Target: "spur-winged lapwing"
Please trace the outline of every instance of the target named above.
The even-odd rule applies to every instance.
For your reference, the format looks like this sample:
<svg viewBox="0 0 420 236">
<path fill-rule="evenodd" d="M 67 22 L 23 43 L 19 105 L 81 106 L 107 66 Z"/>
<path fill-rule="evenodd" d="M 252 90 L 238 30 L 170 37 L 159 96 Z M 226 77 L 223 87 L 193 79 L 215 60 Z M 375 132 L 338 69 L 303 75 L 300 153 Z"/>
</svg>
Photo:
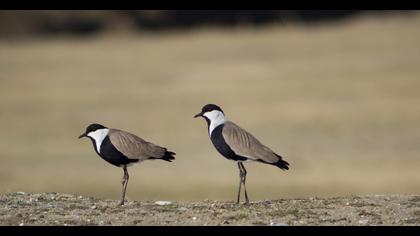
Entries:
<svg viewBox="0 0 420 236">
<path fill-rule="evenodd" d="M 213 104 L 208 104 L 203 107 L 201 112 L 194 116 L 193 118 L 202 117 L 207 121 L 209 135 L 212 142 L 217 151 L 226 158 L 237 162 L 240 174 L 240 179 L 239 188 L 237 196 L 237 202 L 238 204 L 240 199 L 241 185 L 243 184 L 245 192 L 246 205 L 249 203 L 248 197 L 245 184 L 247 171 L 244 166 L 243 162 L 248 161 L 256 161 L 267 164 L 273 165 L 285 170 L 289 169 L 289 163 L 283 160 L 282 157 L 274 152 L 269 148 L 264 145 L 251 134 L 234 123 L 225 119 L 224 111 L 218 106 Z"/>
<path fill-rule="evenodd" d="M 129 175 L 127 169 L 127 167 L 145 160 L 159 159 L 171 162 L 170 161 L 175 159 L 175 153 L 167 150 L 167 149 L 148 142 L 141 138 L 133 134 L 117 129 L 111 129 L 99 124 L 90 124 L 84 133 L 79 136 L 79 138 L 86 137 L 91 139 L 95 151 L 102 159 L 115 166 L 123 168 L 124 174 L 122 181 L 122 192 L 120 205 L 124 205 L 125 195 L 128 183 Z"/>
</svg>

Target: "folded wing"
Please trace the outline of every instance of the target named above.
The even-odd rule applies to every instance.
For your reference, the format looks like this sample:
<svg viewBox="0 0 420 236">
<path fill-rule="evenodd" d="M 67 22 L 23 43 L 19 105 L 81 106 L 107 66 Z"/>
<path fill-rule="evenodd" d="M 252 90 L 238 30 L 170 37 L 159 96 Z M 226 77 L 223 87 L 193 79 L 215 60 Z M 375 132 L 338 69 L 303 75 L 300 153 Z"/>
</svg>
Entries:
<svg viewBox="0 0 420 236">
<path fill-rule="evenodd" d="M 115 148 L 124 155 L 129 158 L 134 159 L 144 160 L 152 158 L 162 158 L 165 154 L 167 149 L 146 141 L 139 137 L 133 134 L 120 130 L 115 129 L 111 129 L 108 135 L 109 135 L 111 141 Z"/>
<path fill-rule="evenodd" d="M 260 161 L 272 164 L 277 163 L 282 158 L 276 154 L 269 148 L 264 145 L 252 135 L 232 122 L 228 121 L 224 123 L 222 134 L 225 141 L 235 153 L 237 155 L 245 157 L 256 161 Z"/>
</svg>

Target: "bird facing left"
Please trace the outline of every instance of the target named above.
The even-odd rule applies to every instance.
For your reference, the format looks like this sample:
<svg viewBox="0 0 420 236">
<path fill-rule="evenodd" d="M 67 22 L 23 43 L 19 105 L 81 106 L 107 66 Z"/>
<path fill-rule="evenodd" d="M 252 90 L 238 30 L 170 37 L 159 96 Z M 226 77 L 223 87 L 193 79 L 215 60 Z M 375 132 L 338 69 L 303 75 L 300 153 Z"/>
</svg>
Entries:
<svg viewBox="0 0 420 236">
<path fill-rule="evenodd" d="M 145 160 L 150 160 L 161 159 L 170 162 L 175 159 L 175 153 L 167 150 L 166 148 L 156 145 L 128 132 L 121 130 L 106 127 L 100 124 L 89 124 L 84 133 L 79 136 L 79 139 L 85 137 L 89 138 L 92 142 L 94 150 L 102 159 L 115 166 L 123 168 L 124 173 L 122 181 L 122 189 L 120 205 L 124 205 L 129 176 L 127 169 L 127 167 L 141 162 Z"/>
</svg>

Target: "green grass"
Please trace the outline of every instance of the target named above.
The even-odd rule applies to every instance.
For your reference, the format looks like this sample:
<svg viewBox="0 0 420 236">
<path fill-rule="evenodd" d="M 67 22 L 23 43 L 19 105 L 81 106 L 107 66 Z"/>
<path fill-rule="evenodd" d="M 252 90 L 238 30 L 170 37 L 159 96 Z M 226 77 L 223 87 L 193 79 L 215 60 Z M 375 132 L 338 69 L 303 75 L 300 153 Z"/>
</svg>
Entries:
<svg viewBox="0 0 420 236">
<path fill-rule="evenodd" d="M 290 171 L 282 171 L 274 167 L 255 163 L 246 164 L 248 172 L 247 187 L 251 200 L 273 199 L 312 196 L 329 196 L 376 193 L 419 193 L 420 115 L 420 45 L 419 14 L 411 17 L 372 18 L 362 17 L 344 23 L 312 27 L 273 25 L 254 29 L 242 28 L 233 30 L 203 29 L 187 32 L 114 37 L 102 36 L 87 39 L 65 38 L 0 43 L 0 161 L 0 191 L 57 192 L 73 193 L 99 197 L 119 198 L 122 171 L 102 161 L 93 151 L 89 140 L 76 139 L 89 123 L 98 122 L 107 126 L 127 130 L 157 144 L 165 146 L 177 153 L 176 162 L 150 161 L 131 168 L 127 198 L 135 200 L 235 200 L 239 174 L 235 163 L 227 161 L 216 152 L 209 140 L 204 121 L 191 118 L 207 103 L 217 103 L 224 109 L 227 117 L 251 132 L 264 143 L 283 156 L 290 164 Z"/>
</svg>

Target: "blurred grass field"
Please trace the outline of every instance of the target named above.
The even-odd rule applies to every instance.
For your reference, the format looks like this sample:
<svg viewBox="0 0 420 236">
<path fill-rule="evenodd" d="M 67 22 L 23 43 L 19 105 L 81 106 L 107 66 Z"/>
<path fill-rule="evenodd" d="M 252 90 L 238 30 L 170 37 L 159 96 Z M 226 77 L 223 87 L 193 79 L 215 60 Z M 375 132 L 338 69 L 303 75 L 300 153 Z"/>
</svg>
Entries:
<svg viewBox="0 0 420 236">
<path fill-rule="evenodd" d="M 88 124 L 96 122 L 112 127 L 126 130 L 157 144 L 167 147 L 177 153 L 176 162 L 148 161 L 129 169 L 130 177 L 127 198 L 133 200 L 234 200 L 240 175 L 236 164 L 221 157 L 213 147 L 208 137 L 205 121 L 192 118 L 206 103 L 215 103 L 223 108 L 228 118 L 246 129 L 290 163 L 290 171 L 283 171 L 272 166 L 255 163 L 245 163 L 248 170 L 247 187 L 251 200 L 290 198 L 313 196 L 344 196 L 357 194 L 384 193 L 420 194 L 420 14 L 408 17 L 360 17 L 345 22 L 307 27 L 296 25 L 271 25 L 263 27 L 226 29 L 206 28 L 191 31 L 114 36 L 100 35 L 86 39 L 66 37 L 39 39 L 16 42 L 0 41 L 0 185 L 1 193 L 18 191 L 33 192 L 61 192 L 119 199 L 122 170 L 107 164 L 94 153 L 90 141 L 76 139 Z"/>
</svg>

